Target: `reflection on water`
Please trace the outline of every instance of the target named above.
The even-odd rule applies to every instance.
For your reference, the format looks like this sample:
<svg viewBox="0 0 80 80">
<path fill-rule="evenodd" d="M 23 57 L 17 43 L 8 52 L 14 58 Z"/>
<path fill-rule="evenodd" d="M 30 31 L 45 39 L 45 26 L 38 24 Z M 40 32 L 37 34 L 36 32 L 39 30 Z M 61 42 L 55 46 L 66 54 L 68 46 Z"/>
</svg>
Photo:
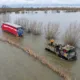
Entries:
<svg viewBox="0 0 80 80">
<path fill-rule="evenodd" d="M 55 79 L 56 80 L 60 80 L 58 76 L 50 71 L 50 70 L 33 59 L 29 57 L 29 56 L 25 54 L 21 51 L 13 47 L 11 47 L 8 45 L 1 42 L 0 41 L 1 46 L 0 47 L 0 51 L 2 52 L 1 56 L 0 56 L 2 60 L 0 60 L 1 66 L 0 70 L 1 69 L 2 71 L 0 72 L 4 72 L 2 76 L 2 73 L 1 76 L 2 78 L 4 74 L 5 75 L 8 76 L 10 80 L 12 80 L 12 78 L 16 80 L 23 80 L 21 79 L 26 80 L 51 80 Z M 0 36 L 11 39 L 12 40 L 15 42 L 19 43 L 21 45 L 27 47 L 27 46 L 37 53 L 38 54 L 46 57 L 49 62 L 53 64 L 54 63 L 59 66 L 65 68 L 63 69 L 68 69 L 72 74 L 72 75 L 76 77 L 76 80 L 80 80 L 80 75 L 79 77 L 80 71 L 78 70 L 80 66 L 80 61 L 79 63 L 80 56 L 78 56 L 78 60 L 74 62 L 69 62 L 59 58 L 56 56 L 44 50 L 46 45 L 46 41 L 44 37 L 42 36 L 35 36 L 30 34 L 26 34 L 25 32 L 24 37 L 20 38 L 14 36 L 8 33 L 4 32 L 3 33 L 0 29 Z M 33 13 L 25 14 L 27 13 L 21 14 L 22 13 L 17 14 L 13 13 L 10 14 L 11 20 L 11 22 L 14 22 L 16 18 L 21 17 L 25 17 L 29 20 L 33 21 L 34 20 L 39 22 L 39 21 L 44 23 L 45 24 L 51 21 L 51 22 L 55 23 L 59 23 L 60 25 L 61 34 L 62 33 L 66 30 L 68 25 L 72 22 L 76 22 L 75 21 L 79 22 L 80 13 L 79 12 L 75 13 L 62 13 L 64 12 L 58 13 L 54 13 L 48 12 L 46 15 L 45 13 L 40 11 L 40 12 L 36 13 L 38 14 Z M 3 49 L 4 47 L 5 51 Z M 8 51 L 7 53 L 5 52 Z M 3 66 L 4 64 L 4 68 Z M 5 80 L 5 76 L 4 79 Z"/>
</svg>

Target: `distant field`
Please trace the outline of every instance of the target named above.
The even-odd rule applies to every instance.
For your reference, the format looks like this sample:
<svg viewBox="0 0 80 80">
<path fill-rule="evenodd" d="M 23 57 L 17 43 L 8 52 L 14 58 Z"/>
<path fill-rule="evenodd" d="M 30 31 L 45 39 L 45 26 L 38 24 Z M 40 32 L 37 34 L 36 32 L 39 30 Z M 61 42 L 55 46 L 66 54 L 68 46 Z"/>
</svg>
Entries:
<svg viewBox="0 0 80 80">
<path fill-rule="evenodd" d="M 75 11 L 80 11 L 80 8 L 66 8 L 62 7 L 60 8 L 54 7 L 56 8 L 0 8 L 0 12 L 16 12 L 25 10 L 28 11 L 40 11 L 53 10 L 63 10 L 77 12 Z"/>
</svg>

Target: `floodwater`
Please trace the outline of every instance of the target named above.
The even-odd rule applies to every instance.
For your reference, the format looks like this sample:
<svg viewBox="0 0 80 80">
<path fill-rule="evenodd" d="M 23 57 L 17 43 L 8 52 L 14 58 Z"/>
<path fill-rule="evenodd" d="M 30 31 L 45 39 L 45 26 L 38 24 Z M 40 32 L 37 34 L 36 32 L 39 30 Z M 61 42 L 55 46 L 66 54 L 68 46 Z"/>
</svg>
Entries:
<svg viewBox="0 0 80 80">
<path fill-rule="evenodd" d="M 3 80 L 54 80 L 52 79 L 60 80 L 60 78 L 61 77 L 57 76 L 58 75 L 54 73 L 45 66 L 44 66 L 39 62 L 25 53 L 21 50 L 14 47 L 15 46 L 8 45 L 10 44 L 0 42 L 0 46 L 1 44 L 0 49 L 0 79 Z"/>
<path fill-rule="evenodd" d="M 19 49 L 16 48 L 6 43 L 6 44 L 2 42 L 0 42 L 0 60 L 1 58 L 0 63 L 0 79 L 5 80 L 61 80 L 61 78 L 54 72 L 53 72 L 45 66 L 41 64 L 41 63 L 29 56 L 25 53 Z M 11 34 L 4 32 L 3 33 L 1 29 L 0 31 L 0 36 L 3 37 L 11 39 L 13 41 L 18 43 L 22 46 L 28 47 L 33 50 L 36 54 L 43 56 L 45 56 L 48 61 L 52 64 L 55 64 L 60 67 L 69 71 L 67 72 L 70 72 L 71 76 L 75 78 L 76 80 L 80 80 L 80 69 L 79 71 L 80 65 L 80 56 L 78 51 L 78 57 L 77 61 L 69 62 L 59 58 L 59 57 L 56 56 L 46 51 L 45 52 L 46 41 L 44 37 L 42 36 L 37 36 L 30 34 L 25 33 L 24 36 L 25 37 L 18 38 L 14 36 Z M 60 29 L 62 34 L 67 28 L 70 23 L 75 22 L 79 23 L 80 22 L 79 18 L 80 16 L 80 12 L 70 13 L 66 13 L 62 11 L 59 13 L 52 12 L 50 11 L 47 13 L 46 13 L 39 11 L 38 13 L 32 12 L 22 13 L 24 14 L 20 13 L 10 13 L 10 21 L 13 22 L 17 19 L 16 18 L 22 17 L 26 17 L 28 20 L 33 21 L 43 22 L 44 25 L 48 23 L 48 22 L 59 23 L 60 25 Z"/>
</svg>

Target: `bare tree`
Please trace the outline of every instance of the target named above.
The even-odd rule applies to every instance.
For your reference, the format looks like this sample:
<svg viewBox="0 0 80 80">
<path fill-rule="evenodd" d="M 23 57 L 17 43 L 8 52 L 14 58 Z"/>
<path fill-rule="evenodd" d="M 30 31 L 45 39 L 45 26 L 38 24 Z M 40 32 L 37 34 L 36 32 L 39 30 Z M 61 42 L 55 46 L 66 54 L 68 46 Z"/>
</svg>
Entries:
<svg viewBox="0 0 80 80">
<path fill-rule="evenodd" d="M 59 24 L 48 23 L 47 26 L 47 28 L 45 30 L 45 35 L 46 39 L 49 39 L 47 40 L 52 39 L 56 39 L 59 33 L 58 31 L 59 27 Z"/>
<path fill-rule="evenodd" d="M 25 18 L 21 18 L 23 17 L 16 19 L 14 23 L 19 25 L 23 27 L 25 30 L 28 25 L 29 21 L 29 20 Z"/>
<path fill-rule="evenodd" d="M 32 30 L 32 33 L 35 35 L 40 35 L 41 33 L 42 24 L 43 23 L 39 22 L 34 21 L 34 23 L 33 21 L 31 26 Z"/>
<path fill-rule="evenodd" d="M 1 14 L 0 17 L 0 24 L 2 24 L 4 22 L 10 22 L 10 15 L 7 13 L 3 14 Z"/>
<path fill-rule="evenodd" d="M 77 47 L 80 40 L 80 24 L 72 23 L 74 24 L 70 24 L 69 28 L 67 29 L 63 37 L 64 43 L 64 44 L 68 44 L 71 45 L 75 47 Z"/>
<path fill-rule="evenodd" d="M 7 12 L 7 8 L 10 8 L 6 5 L 2 5 L 2 12 L 5 13 Z"/>
<path fill-rule="evenodd" d="M 41 29 L 42 23 L 39 23 L 35 21 L 32 22 L 25 18 L 20 18 L 16 19 L 14 23 L 19 25 L 22 26 L 27 33 L 31 33 L 35 35 L 40 35 L 41 33 Z"/>
</svg>

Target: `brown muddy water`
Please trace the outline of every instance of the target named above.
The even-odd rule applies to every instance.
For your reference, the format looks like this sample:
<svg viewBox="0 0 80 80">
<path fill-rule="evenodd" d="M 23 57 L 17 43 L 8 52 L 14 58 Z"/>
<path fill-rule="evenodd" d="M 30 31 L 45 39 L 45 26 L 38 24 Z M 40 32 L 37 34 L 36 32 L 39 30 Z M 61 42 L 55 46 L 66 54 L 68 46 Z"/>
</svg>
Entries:
<svg viewBox="0 0 80 80">
<path fill-rule="evenodd" d="M 16 48 L 6 43 L 6 44 L 2 42 L 0 42 L 0 60 L 1 58 L 0 63 L 0 79 L 3 80 L 62 80 L 62 78 L 54 72 L 53 73 L 50 69 L 43 65 L 39 62 L 28 55 L 19 49 Z M 25 33 L 24 36 L 24 37 L 19 38 L 14 36 L 11 34 L 4 32 L 0 29 L 0 35 L 1 37 L 5 37 L 6 39 L 8 38 L 15 42 L 19 43 L 21 46 L 28 47 L 33 50 L 36 54 L 43 56 L 45 56 L 48 61 L 52 64 L 54 64 L 64 69 L 64 70 L 66 69 L 69 74 L 70 72 L 70 74 L 74 79 L 75 80 L 80 80 L 80 69 L 79 71 L 80 65 L 80 59 L 79 50 L 78 53 L 78 60 L 73 62 L 69 62 L 62 59 L 54 55 L 49 52 L 45 51 L 46 41 L 46 40 L 43 35 L 41 36 L 37 36 L 30 34 Z M 80 17 L 79 12 L 73 13 L 65 13 L 61 11 L 61 13 L 53 13 L 49 11 L 46 15 L 44 12 L 39 12 L 37 13 L 33 12 L 32 14 L 32 12 L 21 14 L 23 13 L 17 13 L 17 14 L 13 12 L 14 13 L 9 13 L 10 17 L 10 21 L 13 22 L 14 22 L 15 19 L 21 17 L 25 17 L 29 20 L 34 21 L 34 20 L 39 22 L 43 22 L 44 25 L 48 23 L 48 22 L 59 23 L 60 25 L 60 29 L 62 34 L 67 27 L 71 22 L 73 22 L 77 21 L 78 23 L 80 22 L 79 17 Z M 1 16 L 3 15 L 2 13 Z"/>
</svg>

